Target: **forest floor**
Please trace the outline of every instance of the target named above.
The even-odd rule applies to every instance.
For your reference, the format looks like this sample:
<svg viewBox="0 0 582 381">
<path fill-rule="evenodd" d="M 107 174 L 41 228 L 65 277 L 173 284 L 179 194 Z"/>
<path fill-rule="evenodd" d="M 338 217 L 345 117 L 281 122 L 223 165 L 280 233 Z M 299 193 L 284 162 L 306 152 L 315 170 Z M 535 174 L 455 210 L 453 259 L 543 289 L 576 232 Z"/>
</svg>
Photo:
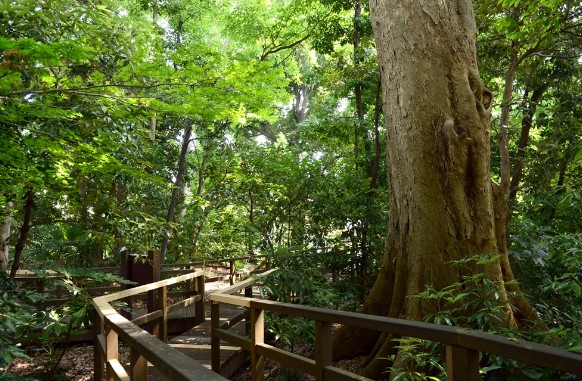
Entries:
<svg viewBox="0 0 582 381">
<path fill-rule="evenodd" d="M 89 381 L 93 380 L 93 345 L 79 345 L 67 348 L 60 362 L 56 365 L 58 359 L 62 353 L 63 348 L 59 348 L 50 353 L 49 352 L 33 354 L 30 359 L 21 358 L 17 358 L 5 369 L 11 374 L 21 377 L 27 377 L 40 380 L 63 381 Z"/>
<path fill-rule="evenodd" d="M 58 349 L 53 353 L 47 353 L 39 354 L 29 359 L 16 358 L 6 370 L 10 373 L 22 377 L 44 381 L 93 381 L 93 345 L 77 345 L 67 349 L 57 368 L 53 369 L 63 349 Z M 265 361 L 265 381 L 277 381 L 282 380 L 305 381 L 316 380 L 311 376 L 302 374 L 292 369 L 284 367 L 270 359 Z M 243 366 L 229 379 L 233 381 L 247 381 L 251 379 L 251 372 L 249 366 Z M 358 365 L 362 359 L 346 360 L 334 365 L 343 369 L 354 372 L 358 370 Z M 308 357 L 312 349 L 311 345 L 304 344 L 295 348 L 294 352 Z"/>
</svg>

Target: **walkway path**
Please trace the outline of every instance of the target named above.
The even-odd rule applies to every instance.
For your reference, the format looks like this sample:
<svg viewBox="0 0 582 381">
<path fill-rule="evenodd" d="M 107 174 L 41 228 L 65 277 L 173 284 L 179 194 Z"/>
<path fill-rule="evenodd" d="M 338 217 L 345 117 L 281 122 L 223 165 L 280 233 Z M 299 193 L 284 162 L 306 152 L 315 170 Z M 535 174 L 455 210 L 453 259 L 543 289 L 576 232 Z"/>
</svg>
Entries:
<svg viewBox="0 0 582 381">
<path fill-rule="evenodd" d="M 178 349 L 194 360 L 198 361 L 207 368 L 211 370 L 211 328 L 210 303 L 206 301 L 205 308 L 206 321 L 200 325 L 196 326 L 184 333 L 169 340 L 170 345 Z M 221 344 L 221 374 L 226 377 L 230 377 L 245 361 L 245 356 L 243 350 L 223 341 Z M 232 318 L 245 311 L 243 307 L 234 306 L 230 306 L 222 304 L 220 310 L 220 321 L 223 322 Z M 148 366 L 148 379 L 152 381 L 164 381 L 168 380 L 165 376 L 161 375 L 153 366 Z M 244 335 L 244 327 L 245 323 L 244 320 L 228 330 Z"/>
</svg>

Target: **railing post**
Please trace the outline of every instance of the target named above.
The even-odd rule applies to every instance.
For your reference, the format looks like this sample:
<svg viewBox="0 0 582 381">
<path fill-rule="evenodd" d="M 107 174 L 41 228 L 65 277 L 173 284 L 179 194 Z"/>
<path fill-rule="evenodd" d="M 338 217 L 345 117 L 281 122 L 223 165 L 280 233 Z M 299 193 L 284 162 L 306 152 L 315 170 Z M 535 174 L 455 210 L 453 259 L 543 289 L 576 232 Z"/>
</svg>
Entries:
<svg viewBox="0 0 582 381">
<path fill-rule="evenodd" d="M 324 373 L 325 367 L 329 366 L 332 362 L 331 339 L 331 325 L 329 322 L 315 321 L 315 352 L 316 374 L 315 376 L 318 381 L 324 380 Z"/>
<path fill-rule="evenodd" d="M 162 317 L 158 318 L 153 331 L 157 331 L 156 337 L 162 341 L 167 342 L 167 333 L 168 331 L 167 327 L 168 319 L 167 300 L 168 286 L 164 286 L 158 290 L 158 296 L 156 309 L 162 311 Z"/>
<path fill-rule="evenodd" d="M 251 373 L 253 381 L 264 381 L 264 358 L 257 353 L 257 344 L 264 344 L 264 311 L 253 306 L 253 301 L 250 305 L 251 313 Z"/>
<path fill-rule="evenodd" d="M 480 369 L 479 364 L 479 352 L 477 351 L 464 348 L 452 345 L 447 345 L 446 348 L 447 375 L 448 381 L 480 381 L 479 372 Z"/>
<path fill-rule="evenodd" d="M 96 310 L 94 313 L 93 323 L 94 339 L 93 343 L 94 353 L 94 380 L 101 381 L 104 375 L 104 359 L 102 350 L 100 342 L 100 337 L 105 338 L 104 333 L 104 324 L 102 319 Z"/>
<path fill-rule="evenodd" d="M 126 249 L 120 252 L 120 276 L 127 280 L 132 280 L 131 271 L 131 260 L 130 251 Z M 122 300 L 127 304 L 127 309 L 122 309 L 120 314 L 129 320 L 132 320 L 133 299 L 132 297 L 127 297 Z M 129 289 L 135 286 L 123 283 L 121 286 L 122 290 Z"/>
<path fill-rule="evenodd" d="M 235 261 L 230 259 L 229 266 L 230 278 L 229 276 L 230 285 L 232 285 L 234 284 L 235 268 Z"/>
<path fill-rule="evenodd" d="M 206 319 L 205 314 L 205 306 L 204 302 L 205 294 L 205 276 L 204 275 L 196 277 L 195 282 L 195 290 L 197 294 L 201 296 L 200 300 L 195 302 L 194 308 L 196 325 L 204 323 Z"/>
<path fill-rule="evenodd" d="M 130 375 L 132 381 L 147 381 L 148 377 L 148 373 L 147 366 L 148 363 L 144 356 L 131 348 L 130 355 Z"/>
<path fill-rule="evenodd" d="M 195 290 L 195 286 L 196 287 L 193 279 L 188 279 L 190 280 L 186 281 L 186 286 L 187 290 Z M 183 267 L 185 268 L 183 269 L 187 269 L 193 272 L 195 267 L 192 265 L 188 265 Z"/>
<path fill-rule="evenodd" d="M 251 322 L 250 317 L 248 314 L 245 318 L 245 335 L 249 335 L 251 327 Z M 246 287 L 244 293 L 245 297 L 252 298 L 253 296 L 252 286 L 248 286 L 250 287 Z"/>
<path fill-rule="evenodd" d="M 211 362 L 212 370 L 217 373 L 220 373 L 220 339 L 216 337 L 216 331 L 219 327 L 220 321 L 220 306 L 218 301 L 212 301 L 211 304 Z"/>
<path fill-rule="evenodd" d="M 114 380 L 114 371 L 109 364 L 109 360 L 118 360 L 118 334 L 110 327 L 106 323 L 105 328 L 106 356 L 106 380 Z M 97 380 L 97 377 L 94 378 Z"/>
</svg>

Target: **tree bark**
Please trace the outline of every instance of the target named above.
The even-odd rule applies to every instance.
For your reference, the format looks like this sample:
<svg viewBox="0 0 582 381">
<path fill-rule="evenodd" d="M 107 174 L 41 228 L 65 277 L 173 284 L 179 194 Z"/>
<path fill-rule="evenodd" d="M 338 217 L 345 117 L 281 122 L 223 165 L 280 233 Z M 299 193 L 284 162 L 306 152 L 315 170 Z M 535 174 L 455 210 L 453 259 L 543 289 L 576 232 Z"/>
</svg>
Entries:
<svg viewBox="0 0 582 381">
<path fill-rule="evenodd" d="M 178 201 L 178 195 L 181 188 L 181 183 L 185 170 L 188 148 L 192 131 L 192 127 L 190 124 L 184 133 L 178 165 L 178 168 L 169 206 L 166 222 L 166 230 L 170 230 L 170 225 L 174 220 L 175 211 Z M 167 252 L 169 237 L 169 231 L 167 231 L 163 238 L 160 254 L 161 263 L 164 263 Z"/>
<path fill-rule="evenodd" d="M 508 295 L 503 281 L 513 280 L 507 259 L 505 231 L 507 207 L 503 194 L 490 177 L 489 113 L 493 96 L 481 83 L 477 65 L 475 36 L 476 30 L 471 0 L 431 1 L 403 0 L 371 0 L 370 4 L 383 86 L 383 108 L 387 133 L 388 171 L 390 198 L 390 217 L 385 254 L 378 278 L 361 309 L 363 313 L 415 320 L 419 320 L 436 310 L 434 305 L 408 296 L 421 293 L 427 284 L 439 289 L 460 281 L 469 273 L 451 262 L 477 255 L 501 256 L 500 260 L 470 269 L 475 273 L 483 273 L 498 283 L 498 295 L 507 301 Z M 334 337 L 334 359 L 347 358 L 373 350 L 363 371 L 363 375 L 374 378 L 380 376 L 391 364 L 387 356 L 395 351 L 392 338 L 344 326 Z M 508 307 L 506 324 L 518 324 Z M 533 313 L 532 308 L 522 310 L 524 314 Z"/>
<path fill-rule="evenodd" d="M 513 48 L 510 55 L 510 65 L 506 73 L 505 79 L 503 96 L 501 108 L 499 139 L 499 145 L 501 165 L 500 170 L 500 182 L 503 193 L 508 199 L 510 192 L 510 181 L 511 177 L 510 166 L 509 143 L 509 123 L 513 90 L 513 84 L 517 73 L 517 69 L 519 62 L 517 50 Z"/>
<path fill-rule="evenodd" d="M 294 117 L 296 123 L 300 124 L 306 119 L 309 114 L 309 102 L 312 94 L 315 88 L 315 85 L 299 84 L 293 84 L 292 88 L 294 95 L 293 105 Z"/>
<path fill-rule="evenodd" d="M 7 202 L 5 208 L 5 213 L 6 213 L 2 227 L 0 230 L 0 270 L 7 271 L 8 267 L 9 257 L 9 245 L 8 241 L 10 236 L 12 220 L 13 220 L 12 214 L 14 206 L 13 202 Z"/>
<path fill-rule="evenodd" d="M 14 260 L 13 261 L 10 273 L 10 278 L 15 278 L 17 272 L 20 266 L 20 262 L 23 250 L 24 249 L 28 233 L 31 227 L 31 222 L 32 211 L 34 204 L 34 188 L 29 188 L 26 195 L 26 199 L 24 209 L 24 215 L 22 224 L 20 228 L 19 235 L 15 248 Z"/>
<path fill-rule="evenodd" d="M 520 136 L 511 180 L 509 198 L 510 202 L 514 200 L 517 194 L 522 177 L 526 149 L 529 142 L 529 136 L 530 130 L 533 124 L 533 118 L 539 101 L 549 86 L 548 84 L 543 84 L 535 89 L 529 99 L 526 98 L 523 113 L 522 119 Z M 526 90 L 526 96 L 527 98 L 528 93 Z"/>
</svg>

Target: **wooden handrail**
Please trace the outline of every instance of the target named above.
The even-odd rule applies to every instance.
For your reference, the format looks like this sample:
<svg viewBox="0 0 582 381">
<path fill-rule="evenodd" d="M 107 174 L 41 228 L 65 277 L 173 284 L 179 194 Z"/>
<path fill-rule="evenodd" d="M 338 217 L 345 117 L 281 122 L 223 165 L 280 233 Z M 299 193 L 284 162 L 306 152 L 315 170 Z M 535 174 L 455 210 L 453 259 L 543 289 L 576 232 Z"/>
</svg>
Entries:
<svg viewBox="0 0 582 381">
<path fill-rule="evenodd" d="M 251 352 L 251 372 L 254 380 L 262 380 L 263 357 L 268 357 L 286 366 L 293 367 L 314 376 L 319 380 L 364 380 L 365 378 L 331 366 L 331 325 L 335 323 L 409 337 L 414 337 L 442 343 L 446 346 L 447 375 L 450 381 L 468 381 L 479 380 L 479 351 L 534 365 L 582 375 L 582 355 L 557 348 L 524 341 L 514 341 L 508 338 L 463 328 L 349 312 L 250 298 L 250 293 L 246 292 L 244 297 L 232 294 L 244 288 L 248 289 L 254 285 L 255 279 L 250 280 L 208 295 L 212 305 L 212 353 L 219 353 L 220 340 L 224 340 L 240 346 Z M 315 360 L 299 356 L 264 343 L 264 310 L 290 317 L 301 317 L 315 321 Z M 228 324 L 219 325 L 215 316 L 219 311 L 219 303 L 233 304 L 250 308 L 250 336 L 245 337 L 227 331 Z"/>
<path fill-rule="evenodd" d="M 166 263 L 160 265 L 162 275 L 170 276 L 178 274 L 187 274 L 193 272 L 193 267 L 212 264 L 229 263 L 229 265 L 223 267 L 231 269 L 228 276 L 232 285 L 234 283 L 235 271 L 234 262 L 255 259 L 265 259 L 270 255 L 257 255 L 255 256 L 233 257 L 200 261 L 180 263 Z M 61 302 L 60 297 L 61 290 L 47 289 L 46 284 L 48 280 L 64 279 L 65 275 L 53 270 L 34 271 L 22 269 L 17 271 L 16 281 L 26 283 L 36 283 L 38 292 L 48 295 L 57 294 L 58 301 Z M 106 286 L 104 287 L 91 287 L 87 288 L 90 294 L 96 296 L 106 292 L 118 291 L 122 286 Z M 120 274 L 120 267 L 97 267 L 90 270 L 101 273 Z M 48 299 L 46 303 L 53 304 L 52 299 Z M 39 276 L 39 272 L 44 275 Z"/>
<path fill-rule="evenodd" d="M 203 281 L 204 273 L 199 271 L 114 293 L 94 298 L 92 302 L 95 309 L 95 336 L 94 367 L 95 380 L 102 380 L 104 375 L 109 380 L 147 380 L 147 366 L 148 362 L 157 367 L 162 374 L 171 380 L 183 381 L 206 380 L 225 380 L 222 376 L 207 369 L 202 365 L 138 326 L 135 322 L 130 321 L 117 312 L 109 303 L 145 292 L 158 292 L 156 311 L 151 312 L 147 315 L 136 320 L 142 323 L 153 321 L 162 326 L 167 325 L 168 310 L 173 306 L 167 306 L 167 290 L 169 286 L 195 279 Z M 118 355 L 119 338 L 131 348 L 131 357 L 129 370 L 125 369 L 119 361 Z M 193 302 L 198 303 L 203 302 L 202 296 L 198 295 L 175 304 L 183 305 Z M 166 330 L 162 328 L 159 332 L 163 339 Z"/>
</svg>

